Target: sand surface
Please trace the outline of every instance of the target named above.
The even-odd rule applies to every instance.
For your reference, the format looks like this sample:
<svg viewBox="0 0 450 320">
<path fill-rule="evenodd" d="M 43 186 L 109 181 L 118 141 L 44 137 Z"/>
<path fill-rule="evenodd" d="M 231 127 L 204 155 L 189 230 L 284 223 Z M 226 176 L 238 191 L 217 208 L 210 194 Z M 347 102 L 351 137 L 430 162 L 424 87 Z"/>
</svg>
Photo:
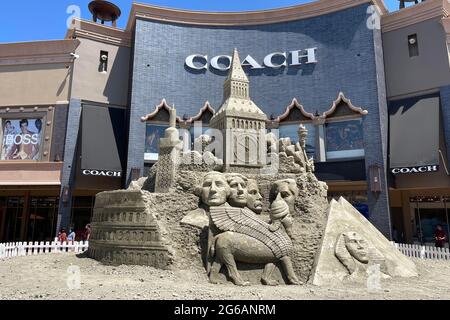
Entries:
<svg viewBox="0 0 450 320">
<path fill-rule="evenodd" d="M 0 299 L 79 299 L 87 300 L 112 299 L 179 300 L 183 299 L 194 300 L 200 299 L 231 300 L 241 299 L 256 300 L 274 299 L 279 300 L 356 299 L 450 299 L 450 261 L 414 260 L 418 267 L 420 274 L 419 278 L 381 280 L 381 291 L 369 292 L 365 283 L 328 287 L 316 287 L 311 285 L 267 287 L 262 285 L 242 288 L 230 284 L 222 285 L 213 285 L 208 283 L 205 274 L 191 271 L 166 271 L 140 266 L 104 266 L 96 261 L 71 254 L 49 254 L 51 255 L 20 257 L 0 261 Z M 80 271 L 80 289 L 73 289 L 78 281 L 71 281 L 73 274 L 68 273 L 68 267 Z"/>
</svg>

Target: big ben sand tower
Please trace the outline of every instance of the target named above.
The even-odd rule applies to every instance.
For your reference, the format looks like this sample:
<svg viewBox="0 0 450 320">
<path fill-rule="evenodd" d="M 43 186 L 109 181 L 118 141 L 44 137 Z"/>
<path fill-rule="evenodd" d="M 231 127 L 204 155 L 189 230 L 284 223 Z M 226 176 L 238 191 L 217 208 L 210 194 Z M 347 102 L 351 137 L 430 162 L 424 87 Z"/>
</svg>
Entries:
<svg viewBox="0 0 450 320">
<path fill-rule="evenodd" d="M 264 141 L 267 117 L 265 113 L 251 100 L 249 93 L 249 80 L 242 67 L 237 49 L 235 49 L 233 54 L 232 63 L 229 74 L 224 84 L 224 101 L 219 109 L 210 122 L 210 127 L 221 131 L 223 138 L 223 158 L 225 171 L 232 167 L 259 168 L 263 167 L 263 160 L 265 141 Z"/>
</svg>

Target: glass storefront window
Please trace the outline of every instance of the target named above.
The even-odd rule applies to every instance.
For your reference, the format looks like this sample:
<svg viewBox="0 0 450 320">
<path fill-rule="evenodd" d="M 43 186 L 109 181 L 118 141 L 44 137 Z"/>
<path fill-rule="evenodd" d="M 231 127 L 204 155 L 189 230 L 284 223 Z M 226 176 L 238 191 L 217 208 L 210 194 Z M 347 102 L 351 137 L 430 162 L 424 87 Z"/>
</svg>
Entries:
<svg viewBox="0 0 450 320">
<path fill-rule="evenodd" d="M 446 196 L 416 196 L 410 197 L 410 201 L 414 214 L 414 220 L 412 221 L 413 235 L 414 240 L 426 245 L 434 246 L 435 242 L 435 233 L 439 224 L 447 235 L 447 240 L 444 246 L 450 245 L 449 233 L 450 235 L 450 227 L 449 223 L 450 219 L 450 197 Z"/>
<path fill-rule="evenodd" d="M 22 217 L 24 205 L 24 197 L 8 197 L 6 201 L 6 207 L 4 210 L 4 231 L 3 236 L 4 242 L 11 242 L 23 240 L 21 239 Z"/>
<path fill-rule="evenodd" d="M 27 241 L 52 241 L 55 236 L 55 228 L 57 216 L 58 208 L 58 201 L 59 201 L 57 197 L 33 197 L 31 199 L 28 223 L 27 234 Z"/>
<path fill-rule="evenodd" d="M 148 123 L 146 128 L 145 147 L 145 161 L 157 161 L 159 152 L 159 146 L 158 148 L 159 139 L 164 137 L 165 131 L 169 126 L 168 125 L 154 124 Z"/>
<path fill-rule="evenodd" d="M 1 123 L 2 136 L 0 160 L 16 161 L 25 160 L 35 160 L 37 161 L 41 159 L 41 142 L 42 136 L 41 132 L 43 129 L 43 120 L 40 118 L 34 119 L 28 118 L 30 119 L 3 119 Z"/>
<path fill-rule="evenodd" d="M 327 160 L 350 158 L 360 158 L 365 156 L 364 147 L 363 132 L 362 123 L 362 119 L 357 119 L 355 120 L 350 120 L 326 123 L 325 125 L 326 137 L 326 154 Z"/>
<path fill-rule="evenodd" d="M 296 144 L 299 140 L 298 134 L 299 124 L 288 124 L 284 125 L 279 125 L 279 138 L 290 138 L 292 143 Z M 308 131 L 306 146 L 306 151 L 309 157 L 315 158 L 316 142 L 315 144 L 316 138 L 316 128 L 313 124 L 307 123 L 302 125 L 304 125 Z"/>
<path fill-rule="evenodd" d="M 424 243 L 434 243 L 435 239 L 434 237 L 437 225 L 441 225 L 446 233 L 447 239 L 449 235 L 447 221 L 446 212 L 445 208 L 419 208 L 421 207 L 415 209 L 416 233 L 418 240 Z"/>
<path fill-rule="evenodd" d="M 73 197 L 72 219 L 71 226 L 76 234 L 76 240 L 80 241 L 84 240 L 85 232 L 85 228 L 87 224 L 91 223 L 93 212 L 94 205 L 95 201 L 95 197 L 89 196 L 82 197 Z"/>
</svg>

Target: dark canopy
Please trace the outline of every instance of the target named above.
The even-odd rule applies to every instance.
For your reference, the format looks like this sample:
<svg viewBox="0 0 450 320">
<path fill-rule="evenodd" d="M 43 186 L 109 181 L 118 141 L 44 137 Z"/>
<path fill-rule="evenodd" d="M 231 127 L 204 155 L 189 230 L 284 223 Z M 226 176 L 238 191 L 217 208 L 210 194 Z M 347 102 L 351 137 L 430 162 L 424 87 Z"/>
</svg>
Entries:
<svg viewBox="0 0 450 320">
<path fill-rule="evenodd" d="M 424 96 L 393 101 L 389 103 L 390 125 L 390 168 L 400 168 L 433 165 L 439 165 L 439 119 L 440 99 L 438 93 Z"/>
<path fill-rule="evenodd" d="M 82 119 L 81 170 L 94 170 L 123 171 L 124 167 L 125 145 L 126 138 L 125 119 L 125 110 L 123 109 L 91 105 L 83 105 Z"/>
</svg>

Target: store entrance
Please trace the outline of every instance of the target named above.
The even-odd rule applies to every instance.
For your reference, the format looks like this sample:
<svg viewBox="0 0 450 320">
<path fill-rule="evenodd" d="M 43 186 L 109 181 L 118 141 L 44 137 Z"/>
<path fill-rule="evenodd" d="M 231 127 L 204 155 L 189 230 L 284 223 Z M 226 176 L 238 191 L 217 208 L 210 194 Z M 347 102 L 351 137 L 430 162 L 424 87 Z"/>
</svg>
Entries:
<svg viewBox="0 0 450 320">
<path fill-rule="evenodd" d="M 55 229 L 58 210 L 58 197 L 31 197 L 27 195 L 26 197 L 17 196 L 0 197 L 0 242 L 37 241 L 52 241 L 55 236 Z"/>
<path fill-rule="evenodd" d="M 27 241 L 52 241 L 55 236 L 56 222 L 58 210 L 58 197 L 31 197 L 27 226 Z"/>
<path fill-rule="evenodd" d="M 434 246 L 435 242 L 435 233 L 437 225 L 441 225 L 447 236 L 447 248 L 449 241 L 449 237 L 450 201 L 446 201 L 449 199 L 438 197 L 414 197 L 410 199 L 412 215 L 414 217 L 413 228 L 414 236 L 415 234 L 414 240 L 419 243 L 431 246 Z"/>
</svg>

